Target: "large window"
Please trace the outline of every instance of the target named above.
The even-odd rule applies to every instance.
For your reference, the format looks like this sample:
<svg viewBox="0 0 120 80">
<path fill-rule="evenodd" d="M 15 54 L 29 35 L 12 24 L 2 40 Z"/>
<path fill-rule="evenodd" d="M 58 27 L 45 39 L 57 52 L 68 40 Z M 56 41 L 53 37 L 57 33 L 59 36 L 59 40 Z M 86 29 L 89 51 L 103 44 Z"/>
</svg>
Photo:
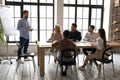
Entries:
<svg viewBox="0 0 120 80">
<path fill-rule="evenodd" d="M 82 36 L 84 37 L 86 32 L 87 32 L 89 25 L 95 25 L 95 31 L 96 31 L 103 26 L 103 21 L 102 23 L 103 19 L 103 14 L 104 0 L 64 0 L 64 14 L 63 27 L 64 25 L 63 29 L 66 30 L 64 29 L 69 29 L 70 31 L 71 25 L 72 23 L 76 23 L 78 25 L 77 29 L 82 32 Z"/>
<path fill-rule="evenodd" d="M 54 0 L 5 0 L 5 5 L 9 5 L 13 12 L 13 17 L 12 17 L 14 21 L 14 27 L 17 28 L 17 24 L 19 19 L 22 18 L 22 11 L 24 10 L 28 10 L 29 12 L 29 19 L 28 19 L 30 23 L 32 28 L 34 29 L 32 30 L 34 31 L 30 32 L 30 42 L 35 42 L 37 40 L 48 40 L 48 38 L 50 38 L 52 32 L 54 27 L 54 15 L 53 17 L 54 13 Z M 9 37 L 9 41 L 18 41 L 19 39 L 19 32 L 16 34 L 18 35 L 12 36 Z"/>
</svg>

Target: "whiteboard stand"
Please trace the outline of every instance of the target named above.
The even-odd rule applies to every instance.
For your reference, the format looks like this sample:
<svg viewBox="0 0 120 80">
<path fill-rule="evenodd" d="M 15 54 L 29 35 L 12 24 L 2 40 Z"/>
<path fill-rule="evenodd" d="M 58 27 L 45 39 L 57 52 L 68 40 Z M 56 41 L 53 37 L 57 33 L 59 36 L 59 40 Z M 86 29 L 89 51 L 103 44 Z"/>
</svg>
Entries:
<svg viewBox="0 0 120 80">
<path fill-rule="evenodd" d="M 11 59 L 15 59 L 17 58 L 13 58 L 9 57 L 8 48 L 8 42 L 9 38 L 10 37 L 6 36 L 6 48 L 7 52 L 6 53 L 6 57 L 1 59 L 0 58 L 0 63 L 5 60 L 8 60 L 10 63 L 11 65 L 12 63 Z"/>
</svg>

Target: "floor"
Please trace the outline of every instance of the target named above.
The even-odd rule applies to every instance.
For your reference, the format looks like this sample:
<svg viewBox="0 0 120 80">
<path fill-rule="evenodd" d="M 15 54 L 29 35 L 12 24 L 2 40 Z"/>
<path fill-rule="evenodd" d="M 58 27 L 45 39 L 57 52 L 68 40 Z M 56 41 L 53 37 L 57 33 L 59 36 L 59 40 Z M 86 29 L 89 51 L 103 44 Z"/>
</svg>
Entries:
<svg viewBox="0 0 120 80">
<path fill-rule="evenodd" d="M 17 67 L 17 63 L 15 59 L 12 59 L 13 64 L 10 64 L 9 61 L 3 61 L 0 66 L 0 80 L 76 80 L 76 78 L 75 67 L 73 66 L 74 67 L 69 67 L 67 72 L 67 76 L 63 77 L 65 76 L 60 76 L 60 67 L 57 73 L 57 76 L 56 74 L 56 70 L 57 64 L 54 63 L 53 56 L 50 57 L 50 62 L 48 62 L 49 56 L 46 55 L 45 58 L 45 75 L 44 77 L 40 77 L 39 74 L 39 68 L 37 67 L 34 69 L 32 61 L 25 61 L 24 64 L 20 64 L 18 68 Z M 80 54 L 79 57 L 79 64 L 77 60 L 77 78 L 78 76 L 77 80 L 103 80 L 102 71 L 101 69 L 101 73 L 99 74 L 97 69 L 95 65 L 93 64 L 91 69 L 90 70 L 90 65 L 88 64 L 85 71 L 82 71 L 78 69 L 78 66 L 82 65 L 83 61 L 83 54 Z M 120 61 L 119 63 L 120 54 L 114 54 L 114 63 L 116 76 L 114 77 L 112 69 L 112 65 L 110 64 L 105 65 L 105 80 L 120 80 Z M 37 57 L 35 57 L 36 67 L 37 65 Z M 71 71 L 72 68 L 72 73 Z M 104 68 L 100 68 L 102 69 Z"/>
</svg>

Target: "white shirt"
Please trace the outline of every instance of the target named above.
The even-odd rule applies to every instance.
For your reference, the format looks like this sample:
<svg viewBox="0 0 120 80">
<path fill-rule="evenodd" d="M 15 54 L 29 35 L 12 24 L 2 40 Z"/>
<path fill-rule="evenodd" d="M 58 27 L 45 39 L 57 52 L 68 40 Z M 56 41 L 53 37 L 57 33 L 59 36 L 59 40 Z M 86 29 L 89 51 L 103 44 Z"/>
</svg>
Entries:
<svg viewBox="0 0 120 80">
<path fill-rule="evenodd" d="M 85 36 L 85 40 L 89 40 L 89 41 L 93 42 L 93 40 L 97 38 L 97 33 L 93 32 L 92 34 L 89 32 L 87 32 Z"/>
<path fill-rule="evenodd" d="M 103 50 L 104 48 L 104 42 L 102 38 L 100 37 L 99 36 L 96 40 L 96 45 L 98 50 Z"/>
</svg>

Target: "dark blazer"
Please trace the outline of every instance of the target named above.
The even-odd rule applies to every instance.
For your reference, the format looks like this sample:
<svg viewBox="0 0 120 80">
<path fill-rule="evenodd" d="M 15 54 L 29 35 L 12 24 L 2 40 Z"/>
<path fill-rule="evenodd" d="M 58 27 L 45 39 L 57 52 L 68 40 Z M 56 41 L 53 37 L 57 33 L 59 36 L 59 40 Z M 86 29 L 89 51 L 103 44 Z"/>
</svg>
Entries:
<svg viewBox="0 0 120 80">
<path fill-rule="evenodd" d="M 80 32 L 76 30 L 75 32 L 70 31 L 69 38 L 70 39 L 74 40 L 72 41 L 78 41 L 76 40 L 80 41 L 82 39 L 81 32 Z"/>
</svg>

